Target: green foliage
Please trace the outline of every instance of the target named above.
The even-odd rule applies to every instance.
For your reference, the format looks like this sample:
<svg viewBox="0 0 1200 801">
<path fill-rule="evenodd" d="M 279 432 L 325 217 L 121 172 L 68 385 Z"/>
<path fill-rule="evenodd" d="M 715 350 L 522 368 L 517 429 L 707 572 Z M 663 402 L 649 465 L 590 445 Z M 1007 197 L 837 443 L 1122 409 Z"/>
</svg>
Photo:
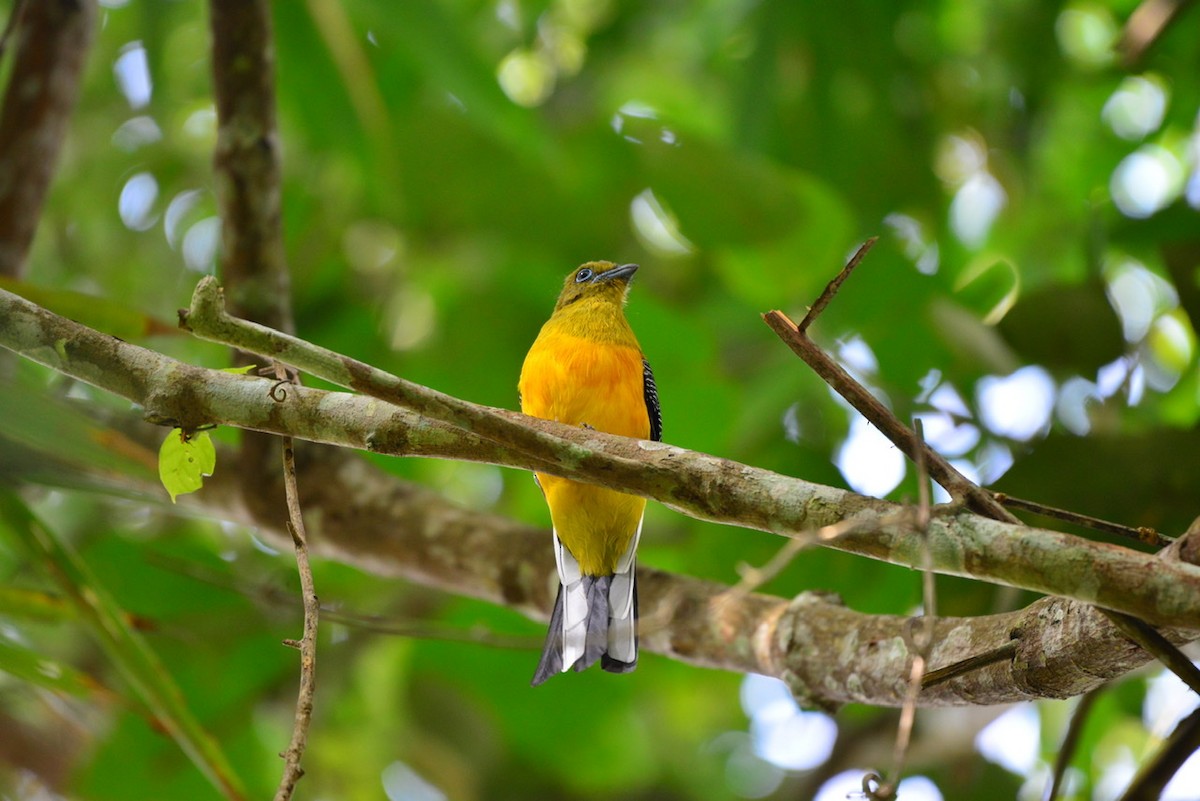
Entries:
<svg viewBox="0 0 1200 801">
<path fill-rule="evenodd" d="M 1175 534 L 1195 516 L 1198 315 L 1195 123 L 1200 91 L 1193 8 L 1134 67 L 1123 67 L 1110 48 L 1135 3 L 1022 2 L 802 3 L 783 0 L 638 3 L 607 0 L 350 0 L 274 4 L 286 244 L 298 333 L 308 339 L 459 397 L 513 409 L 520 364 L 570 267 L 596 257 L 642 264 L 627 312 L 658 377 L 666 441 L 829 484 L 854 483 L 836 464 L 853 418 L 761 323 L 759 313 L 778 307 L 798 318 L 863 238 L 882 239 L 813 328 L 815 338 L 855 369 L 905 419 L 921 413 L 958 433 L 946 454 L 1002 491 Z M 409 768 L 453 799 L 646 797 L 716 799 L 733 795 L 726 771 L 777 776 L 754 748 L 738 697 L 739 678 L 646 656 L 633 676 L 570 675 L 527 689 L 541 630 L 512 612 L 327 562 L 315 566 L 323 603 L 412 624 L 420 636 L 391 639 L 345 623 L 323 622 L 316 714 L 301 795 L 378 799 L 383 781 Z M 256 798 L 276 782 L 294 703 L 295 655 L 277 644 L 300 630 L 292 562 L 247 532 L 145 494 L 157 460 L 148 437 L 127 431 L 128 405 L 29 365 L 0 365 L 0 480 L 26 487 L 23 497 L 87 566 L 72 587 L 103 587 L 123 639 L 135 621 L 196 720 L 216 739 Z M 223 349 L 162 331 L 202 274 L 215 270 L 218 229 L 211 167 L 215 131 L 204 3 L 105 2 L 77 112 L 26 273 L 15 289 L 64 314 L 196 364 L 223 364 Z M 21 635 L 2 642 L 0 704 L 22 720 L 57 732 L 51 694 L 89 714 L 66 793 L 88 798 L 217 798 L 217 793 L 141 711 L 79 688 L 131 686 L 120 663 L 144 650 L 81 637 L 96 624 L 29 565 L 47 560 L 0 543 L 0 625 Z M 728 583 L 777 552 L 777 537 L 689 521 L 651 504 L 641 550 L 644 563 Z M 803 554 L 764 589 L 786 597 L 807 589 L 834 591 L 860 611 L 909 615 L 921 596 L 916 572 L 817 549 Z M 474 507 L 546 525 L 545 505 L 529 476 L 489 466 L 373 458 L 374 463 Z M 1134 678 L 1097 703 L 1077 765 L 1090 792 L 1126 747 L 1141 757 L 1152 745 L 1140 720 L 1142 681 Z M 954 756 L 913 759 L 950 797 L 1013 798 L 1023 780 L 972 753 L 969 732 L 941 720 L 926 730 L 953 730 Z M 1028 438 L 1013 437 L 995 423 L 980 388 L 1031 365 L 1044 369 L 1052 403 Z M 170 495 L 198 490 L 216 455 L 207 435 L 169 431 L 157 462 Z M 1016 602 L 1004 589 L 939 579 L 939 608 L 950 614 L 985 614 Z M 137 108 L 114 81 L 114 63 L 142 47 L 153 91 Z M 838 722 L 890 744 L 888 713 L 851 707 Z M 1135 155 L 1161 180 L 1144 208 L 1120 176 Z M 1044 704 L 1042 758 L 1049 758 L 1066 722 L 1062 705 Z M 914 471 L 903 468 L 888 497 L 915 498 Z M 477 631 L 528 639 L 528 649 L 497 648 Z M 802 794 L 808 776 L 787 775 L 775 795 Z M 32 675 L 43 663 L 63 684 Z M 938 740 L 918 754 L 949 752 Z"/>
<path fill-rule="evenodd" d="M 51 529 L 36 519 L 12 491 L 2 491 L 0 495 L 0 520 L 9 535 L 51 574 L 65 595 L 71 599 L 85 624 L 147 709 L 151 720 L 169 734 L 203 774 L 227 799 L 244 798 L 241 783 L 217 743 L 199 724 L 187 706 L 171 675 L 142 638 L 130 625 L 122 610 L 76 552 Z M 45 675 L 49 667 L 28 665 L 28 654 L 9 647 L 6 669 L 20 676 L 35 668 Z M 80 675 L 58 676 L 53 689 L 79 694 L 89 684 Z"/>
</svg>

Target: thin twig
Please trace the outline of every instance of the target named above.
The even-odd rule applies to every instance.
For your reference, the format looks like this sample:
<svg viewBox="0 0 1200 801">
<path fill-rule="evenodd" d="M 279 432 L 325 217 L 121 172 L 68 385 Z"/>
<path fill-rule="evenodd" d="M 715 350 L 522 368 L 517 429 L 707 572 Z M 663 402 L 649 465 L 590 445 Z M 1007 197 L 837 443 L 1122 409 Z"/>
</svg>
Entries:
<svg viewBox="0 0 1200 801">
<path fill-rule="evenodd" d="M 339 604 L 323 603 L 320 607 L 320 617 L 323 622 L 339 624 L 366 633 L 403 637 L 414 639 L 473 644 L 502 649 L 529 650 L 540 646 L 543 638 L 496 633 L 479 624 L 468 627 L 459 627 L 427 620 L 398 620 L 387 616 L 367 614 L 346 609 Z M 242 596 L 262 606 L 293 608 L 294 596 L 280 587 L 273 585 L 250 586 L 206 566 L 157 554 L 150 554 L 146 557 L 148 562 L 163 569 Z"/>
<path fill-rule="evenodd" d="M 922 689 L 921 681 L 926 665 L 926 657 L 918 652 L 913 652 L 909 678 L 908 689 L 898 722 L 896 738 L 893 749 L 893 766 L 890 780 L 878 783 L 869 793 L 869 797 L 877 801 L 888 801 L 895 798 L 904 768 L 915 720 L 918 697 Z"/>
<path fill-rule="evenodd" d="M 857 761 L 860 753 L 886 734 L 892 725 L 889 715 L 875 715 L 865 720 L 857 721 L 847 718 L 839 721 L 831 753 L 824 763 L 798 777 L 796 784 L 789 787 L 788 794 L 776 793 L 779 797 L 797 799 L 815 799 L 820 789 L 832 778 Z"/>
<path fill-rule="evenodd" d="M 1160 749 L 1151 759 L 1144 763 L 1119 801 L 1155 801 L 1160 798 L 1166 786 L 1188 758 L 1200 748 L 1200 709 L 1197 709 L 1179 723 Z"/>
<path fill-rule="evenodd" d="M 1144 544 L 1162 548 L 1171 544 L 1174 540 L 1149 527 L 1131 527 L 1071 511 L 1049 506 L 1036 502 L 1013 497 L 1005 493 L 995 492 L 992 496 L 1006 508 L 1022 510 L 1107 533 L 1134 539 Z"/>
<path fill-rule="evenodd" d="M 300 764 L 305 748 L 314 705 L 316 681 L 316 662 L 317 632 L 320 609 L 308 557 L 307 539 L 299 503 L 296 479 L 294 445 L 292 437 L 283 437 L 283 466 L 289 519 L 287 528 L 292 537 L 300 580 L 304 613 L 303 635 L 297 646 L 300 650 L 301 674 L 292 735 L 287 750 L 281 755 L 285 761 L 285 768 L 275 795 L 275 801 L 286 801 L 291 798 L 298 780 L 304 775 Z M 284 641 L 290 645 L 295 641 Z"/>
<path fill-rule="evenodd" d="M 804 362 L 914 462 L 918 450 L 923 450 L 930 476 L 954 498 L 963 500 L 976 512 L 995 519 L 1015 523 L 1019 521 L 996 501 L 990 493 L 980 488 L 964 476 L 939 454 L 918 439 L 893 413 L 807 336 L 781 311 L 776 310 L 763 315 L 765 322 Z"/>
<path fill-rule="evenodd" d="M 739 567 L 740 582 L 729 589 L 731 595 L 744 595 L 755 591 L 778 575 L 791 561 L 801 551 L 817 543 L 829 543 L 845 535 L 864 528 L 865 521 L 858 518 L 849 518 L 837 523 L 794 535 L 766 564 L 757 568 L 744 564 Z"/>
<path fill-rule="evenodd" d="M 955 678 L 999 662 L 1010 660 L 1016 653 L 1018 644 L 1016 640 L 1012 640 L 1003 645 L 993 649 L 927 672 L 922 679 L 922 689 L 926 690 Z"/>
<path fill-rule="evenodd" d="M 764 321 L 805 363 L 915 463 L 919 452 L 932 478 L 954 498 L 965 502 L 976 512 L 1004 522 L 1019 523 L 1018 519 L 1002 507 L 991 495 L 965 477 L 944 458 L 920 439 L 883 404 L 807 336 L 807 326 L 830 302 L 840 286 L 870 249 L 876 238 L 871 238 L 862 245 L 835 279 L 828 285 L 799 326 L 777 309 L 763 315 Z"/>
<path fill-rule="evenodd" d="M 855 269 L 878 240 L 878 236 L 871 236 L 856 251 L 844 267 L 835 278 L 830 281 L 797 327 L 801 333 L 805 333 L 810 325 L 825 309 L 839 290 L 841 285 L 849 276 L 851 272 Z"/>
<path fill-rule="evenodd" d="M 1093 705 L 1105 687 L 1103 685 L 1086 693 L 1081 697 L 1074 710 L 1056 758 L 1052 776 L 1043 796 L 1043 801 L 1056 801 L 1063 784 L 1067 768 L 1078 745 L 1086 720 Z"/>
<path fill-rule="evenodd" d="M 496 633 L 480 623 L 467 627 L 457 627 L 432 623 L 395 620 L 382 616 L 357 613 L 321 606 L 321 616 L 326 622 L 335 623 L 369 633 L 415 639 L 476 645 L 500 649 L 529 651 L 542 646 L 543 637 Z"/>
<path fill-rule="evenodd" d="M 1103 614 L 1127 637 L 1158 659 L 1166 667 L 1174 673 L 1195 692 L 1200 693 L 1200 669 L 1174 645 L 1153 627 L 1139 619 L 1123 613 L 1102 609 Z"/>
<path fill-rule="evenodd" d="M 1123 66 L 1128 69 L 1133 68 L 1162 36 L 1170 25 L 1179 18 L 1181 12 L 1190 4 L 1192 0 L 1143 0 L 1129 17 L 1123 30 L 1116 49 L 1122 56 Z"/>
<path fill-rule="evenodd" d="M 865 526 L 862 519 L 852 517 L 821 528 L 798 533 L 776 552 L 766 564 L 758 568 L 745 564 L 739 566 L 740 579 L 738 583 L 713 598 L 710 603 L 715 614 L 721 622 L 721 631 L 728 637 L 736 636 L 737 615 L 733 612 L 740 601 L 774 578 L 803 550 L 816 543 L 830 543 L 847 534 L 860 530 Z M 644 621 L 640 628 L 645 634 L 646 628 Z M 673 607 L 668 613 L 674 614 Z"/>
</svg>

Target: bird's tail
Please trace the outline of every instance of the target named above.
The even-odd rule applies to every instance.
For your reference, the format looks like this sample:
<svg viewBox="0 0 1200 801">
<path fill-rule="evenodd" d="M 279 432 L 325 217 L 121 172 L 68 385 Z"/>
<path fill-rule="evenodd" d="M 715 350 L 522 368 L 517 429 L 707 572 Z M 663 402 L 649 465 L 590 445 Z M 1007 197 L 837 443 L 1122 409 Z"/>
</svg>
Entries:
<svg viewBox="0 0 1200 801">
<path fill-rule="evenodd" d="M 554 674 L 573 668 L 580 672 L 599 660 L 604 671 L 618 673 L 630 672 L 637 666 L 637 637 L 636 626 L 638 613 L 634 555 L 637 542 L 636 536 L 613 574 L 601 576 L 583 575 L 575 559 L 555 536 L 555 547 L 560 583 L 543 651 L 532 682 L 535 687 Z"/>
</svg>

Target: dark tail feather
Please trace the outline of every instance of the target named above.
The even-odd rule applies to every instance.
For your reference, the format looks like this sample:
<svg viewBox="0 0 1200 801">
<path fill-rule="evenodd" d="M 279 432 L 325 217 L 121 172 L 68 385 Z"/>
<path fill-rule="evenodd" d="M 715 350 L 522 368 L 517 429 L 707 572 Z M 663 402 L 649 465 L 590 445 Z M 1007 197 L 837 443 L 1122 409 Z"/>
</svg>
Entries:
<svg viewBox="0 0 1200 801">
<path fill-rule="evenodd" d="M 599 661 L 606 672 L 625 673 L 632 671 L 637 664 L 635 635 L 635 651 L 631 661 L 622 661 L 609 656 L 610 588 L 613 577 L 609 576 L 582 576 L 581 580 L 587 608 L 584 632 L 575 631 L 564 635 L 563 625 L 564 613 L 564 588 L 560 585 L 551 617 L 543 650 L 531 684 L 536 687 L 566 667 L 573 667 L 575 671 L 582 671 Z M 579 636 L 581 633 L 585 638 L 582 647 L 582 653 L 571 666 L 564 666 L 564 636 Z M 636 625 L 637 615 L 636 584 L 633 588 L 633 624 Z M 580 653 L 577 646 L 573 651 Z"/>
<path fill-rule="evenodd" d="M 582 581 L 588 605 L 584 653 L 575 663 L 573 667 L 576 672 L 582 671 L 594 664 L 606 653 L 608 642 L 609 610 L 609 588 L 613 576 L 583 576 Z"/>
<path fill-rule="evenodd" d="M 563 596 L 563 588 L 560 584 L 548 627 L 548 631 L 541 656 L 530 686 L 537 686 L 546 681 L 549 677 L 562 671 L 562 646 Z"/>
</svg>

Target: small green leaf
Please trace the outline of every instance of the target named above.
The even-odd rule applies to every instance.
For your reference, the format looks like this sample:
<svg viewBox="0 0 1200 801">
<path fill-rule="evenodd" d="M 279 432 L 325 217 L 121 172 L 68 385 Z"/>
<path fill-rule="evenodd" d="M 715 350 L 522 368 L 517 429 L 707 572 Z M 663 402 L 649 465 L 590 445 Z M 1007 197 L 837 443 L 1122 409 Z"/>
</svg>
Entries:
<svg viewBox="0 0 1200 801">
<path fill-rule="evenodd" d="M 203 486 L 203 477 L 212 475 L 215 468 L 216 458 L 215 448 L 207 432 L 194 432 L 189 434 L 181 429 L 174 429 L 164 441 L 159 453 L 159 476 L 174 503 L 178 495 L 197 491 Z"/>
<path fill-rule="evenodd" d="M 258 369 L 258 365 L 252 364 L 248 365 L 224 368 L 219 371 L 235 374 L 248 374 L 250 371 Z"/>
</svg>

